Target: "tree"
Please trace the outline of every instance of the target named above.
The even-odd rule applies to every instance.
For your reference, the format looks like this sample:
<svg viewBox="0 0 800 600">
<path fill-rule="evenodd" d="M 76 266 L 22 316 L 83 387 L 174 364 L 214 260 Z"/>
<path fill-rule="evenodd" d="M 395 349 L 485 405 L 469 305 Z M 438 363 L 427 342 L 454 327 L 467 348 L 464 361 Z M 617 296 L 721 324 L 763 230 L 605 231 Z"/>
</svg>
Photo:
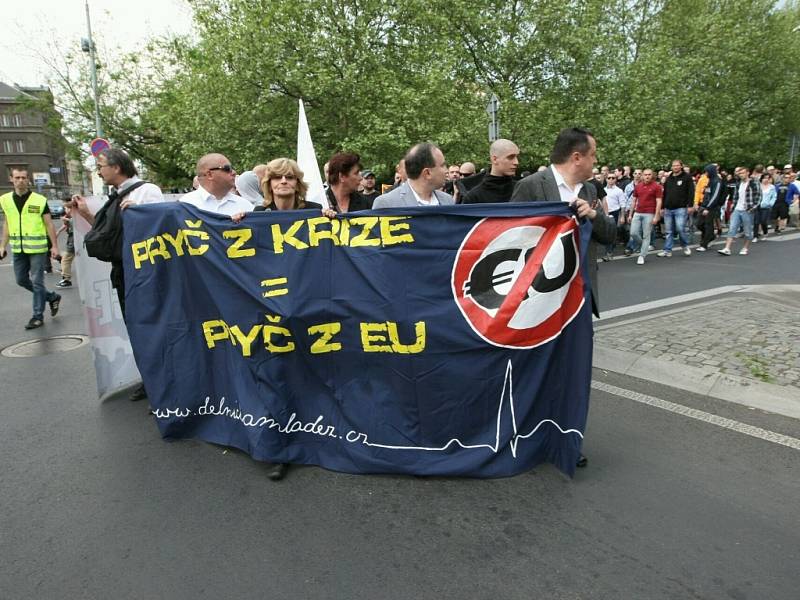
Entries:
<svg viewBox="0 0 800 600">
<path fill-rule="evenodd" d="M 154 41 L 143 54 L 104 62 L 101 74 L 102 114 L 109 137 L 141 160 L 160 183 L 187 183 L 198 156 L 210 151 L 223 151 L 240 170 L 279 156 L 294 156 L 298 98 L 304 99 L 320 164 L 338 149 L 360 152 L 366 166 L 389 178 L 394 164 L 413 143 L 426 140 L 437 142 L 451 162 L 488 160 L 486 103 L 493 92 L 501 101 L 501 134 L 517 142 L 529 167 L 544 164 L 558 129 L 573 123 L 590 127 L 597 135 L 600 160 L 659 166 L 678 156 L 691 163 L 780 161 L 789 135 L 800 129 L 798 105 L 798 47 L 791 29 L 800 22 L 797 4 L 781 6 L 770 0 L 481 0 L 463 4 L 436 0 L 297 0 L 289 3 L 266 0 L 193 0 L 196 38 Z M 56 97 L 61 98 L 74 139 L 85 139 L 92 126 L 87 76 L 73 62 L 69 76 L 60 78 Z"/>
</svg>

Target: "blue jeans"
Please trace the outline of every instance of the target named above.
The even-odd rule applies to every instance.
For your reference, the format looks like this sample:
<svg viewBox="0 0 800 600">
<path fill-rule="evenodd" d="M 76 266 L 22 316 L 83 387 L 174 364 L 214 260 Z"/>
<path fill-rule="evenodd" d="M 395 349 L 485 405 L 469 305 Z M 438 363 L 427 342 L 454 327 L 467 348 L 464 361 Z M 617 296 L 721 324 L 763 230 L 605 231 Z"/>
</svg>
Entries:
<svg viewBox="0 0 800 600">
<path fill-rule="evenodd" d="M 645 257 L 648 251 L 650 243 L 652 228 L 652 224 L 655 215 L 650 213 L 643 213 L 635 212 L 631 220 L 630 227 L 630 240 L 627 246 L 630 250 L 635 251 L 638 246 L 640 256 Z"/>
<path fill-rule="evenodd" d="M 33 318 L 42 319 L 46 302 L 55 299 L 56 293 L 46 291 L 44 283 L 44 271 L 45 261 L 50 257 L 45 253 L 35 254 L 13 253 L 13 264 L 17 284 L 33 293 Z"/>
<path fill-rule="evenodd" d="M 753 236 L 753 214 L 744 210 L 734 210 L 731 215 L 728 234 L 727 235 L 728 238 L 735 238 L 739 228 L 741 226 L 744 232 L 745 238 L 748 240 L 752 240 Z"/>
<path fill-rule="evenodd" d="M 666 229 L 666 237 L 663 250 L 667 252 L 672 252 L 674 233 L 678 233 L 682 247 L 686 248 L 690 244 L 686 231 L 686 226 L 687 208 L 679 208 L 677 209 L 664 209 L 664 218 Z"/>
</svg>

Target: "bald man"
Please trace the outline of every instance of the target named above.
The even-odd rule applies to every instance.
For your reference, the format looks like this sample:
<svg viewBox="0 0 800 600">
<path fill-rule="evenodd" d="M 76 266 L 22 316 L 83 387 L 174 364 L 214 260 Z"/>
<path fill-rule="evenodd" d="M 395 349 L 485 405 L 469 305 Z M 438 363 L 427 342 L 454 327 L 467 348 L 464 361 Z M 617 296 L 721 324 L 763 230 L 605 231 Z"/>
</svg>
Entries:
<svg viewBox="0 0 800 600">
<path fill-rule="evenodd" d="M 475 174 L 476 170 L 475 164 L 471 162 L 465 162 L 460 166 L 459 173 L 461 178 L 469 177 Z"/>
<path fill-rule="evenodd" d="M 253 205 L 248 201 L 234 193 L 236 172 L 229 161 L 223 154 L 211 153 L 200 157 L 195 168 L 199 184 L 197 189 L 182 196 L 180 200 L 203 210 L 231 216 L 238 213 L 252 211 Z"/>
<path fill-rule="evenodd" d="M 496 203 L 509 202 L 514 189 L 514 179 L 519 162 L 519 147 L 511 141 L 506 139 L 498 139 L 490 146 L 490 154 L 491 168 L 490 173 L 485 176 L 480 184 L 468 192 L 463 198 L 462 204 L 476 203 Z"/>
</svg>

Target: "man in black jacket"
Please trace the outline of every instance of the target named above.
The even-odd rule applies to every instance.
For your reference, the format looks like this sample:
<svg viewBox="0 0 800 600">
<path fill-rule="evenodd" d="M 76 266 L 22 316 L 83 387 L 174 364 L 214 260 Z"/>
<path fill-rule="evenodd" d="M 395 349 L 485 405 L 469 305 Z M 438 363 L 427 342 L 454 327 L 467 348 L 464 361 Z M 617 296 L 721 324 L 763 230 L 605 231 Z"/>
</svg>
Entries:
<svg viewBox="0 0 800 600">
<path fill-rule="evenodd" d="M 665 178 L 662 214 L 666 229 L 666 238 L 663 250 L 657 254 L 661 257 L 671 257 L 674 237 L 677 232 L 683 249 L 683 253 L 687 256 L 691 254 L 690 242 L 686 227 L 687 214 L 693 210 L 694 190 L 694 182 L 691 176 L 684 171 L 682 160 L 674 159 L 671 166 L 671 173 Z"/>
<path fill-rule="evenodd" d="M 723 203 L 725 194 L 725 184 L 718 175 L 716 165 L 710 164 L 705 167 L 705 172 L 708 178 L 708 182 L 703 192 L 703 197 L 698 209 L 698 227 L 701 232 L 701 240 L 700 244 L 697 248 L 697 252 L 705 252 L 710 244 L 715 238 L 715 222 L 719 216 L 720 207 Z"/>
<path fill-rule="evenodd" d="M 491 170 L 489 174 L 485 176 L 480 184 L 468 192 L 464 197 L 462 203 L 466 204 L 475 203 L 492 203 L 509 202 L 514 189 L 514 179 L 519 162 L 519 148 L 512 141 L 505 139 L 499 139 L 491 144 L 490 151 Z"/>
</svg>

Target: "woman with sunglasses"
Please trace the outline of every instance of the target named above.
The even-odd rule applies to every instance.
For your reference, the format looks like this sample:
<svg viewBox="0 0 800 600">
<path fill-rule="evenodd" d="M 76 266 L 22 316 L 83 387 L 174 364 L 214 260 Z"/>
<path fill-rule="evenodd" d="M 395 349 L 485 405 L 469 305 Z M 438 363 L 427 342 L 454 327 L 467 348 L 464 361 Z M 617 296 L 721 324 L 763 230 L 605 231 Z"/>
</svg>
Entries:
<svg viewBox="0 0 800 600">
<path fill-rule="evenodd" d="M 309 186 L 303 181 L 304 174 L 295 160 L 287 158 L 278 158 L 269 162 L 266 166 L 264 176 L 261 181 L 261 188 L 264 198 L 263 204 L 255 207 L 252 211 L 309 210 L 321 210 L 321 205 L 316 203 L 304 200 Z M 281 480 L 286 474 L 289 465 L 285 463 L 274 463 L 268 469 L 267 476 L 274 481 Z M 241 212 L 231 216 L 234 222 L 238 223 L 249 213 Z"/>
<path fill-rule="evenodd" d="M 265 173 L 260 185 L 264 198 L 263 204 L 255 207 L 253 211 L 292 210 L 322 210 L 321 205 L 304 199 L 309 186 L 303 181 L 304 174 L 295 160 L 287 158 L 278 158 L 269 162 L 266 166 Z M 240 212 L 232 215 L 232 220 L 238 224 L 245 216 L 247 212 Z"/>
</svg>

